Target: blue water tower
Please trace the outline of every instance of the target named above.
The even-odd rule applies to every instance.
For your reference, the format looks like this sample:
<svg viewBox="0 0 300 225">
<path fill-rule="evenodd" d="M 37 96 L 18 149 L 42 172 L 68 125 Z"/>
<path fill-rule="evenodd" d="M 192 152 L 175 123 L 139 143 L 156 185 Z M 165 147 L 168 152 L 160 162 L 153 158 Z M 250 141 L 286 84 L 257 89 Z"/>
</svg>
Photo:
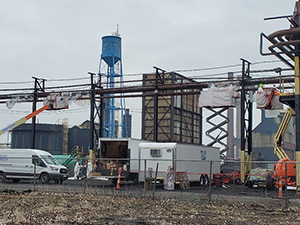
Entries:
<svg viewBox="0 0 300 225">
<path fill-rule="evenodd" d="M 121 38 L 118 31 L 112 35 L 102 37 L 102 50 L 101 57 L 99 65 L 99 75 L 106 78 L 106 88 L 115 88 L 119 87 L 122 88 L 124 84 L 123 83 L 122 59 L 121 54 Z M 120 137 L 124 138 L 128 137 L 127 127 L 127 123 L 125 115 L 126 108 L 125 105 L 125 99 L 123 98 L 116 99 L 112 97 L 113 98 L 105 98 L 104 120 L 103 135 L 110 138 Z M 115 94 L 108 94 L 108 96 L 112 96 Z"/>
</svg>

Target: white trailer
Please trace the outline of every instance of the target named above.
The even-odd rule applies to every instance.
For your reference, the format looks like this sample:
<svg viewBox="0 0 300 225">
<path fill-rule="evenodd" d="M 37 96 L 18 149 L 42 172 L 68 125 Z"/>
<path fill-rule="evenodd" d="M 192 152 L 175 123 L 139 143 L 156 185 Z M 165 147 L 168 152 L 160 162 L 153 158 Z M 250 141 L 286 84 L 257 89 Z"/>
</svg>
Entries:
<svg viewBox="0 0 300 225">
<path fill-rule="evenodd" d="M 208 174 L 210 171 L 210 161 L 213 161 L 212 166 L 212 173 L 220 173 L 220 154 L 218 148 L 187 144 L 167 143 L 160 143 L 128 138 L 129 139 L 122 139 L 100 138 L 99 140 L 100 146 L 100 158 L 104 159 L 107 158 L 112 162 L 114 157 L 119 164 L 119 168 L 122 164 L 124 168 L 128 169 L 126 172 L 129 180 L 144 181 L 145 161 L 146 163 L 146 176 L 149 177 L 149 170 L 155 172 L 157 163 L 159 164 L 158 171 L 158 177 L 164 177 L 165 173 L 170 165 L 175 172 L 186 172 L 190 181 L 199 181 L 200 174 Z M 117 176 L 117 169 L 115 168 L 114 176 Z M 111 174 L 111 169 L 105 171 Z M 125 160 L 119 160 L 123 158 Z"/>
<path fill-rule="evenodd" d="M 199 181 L 200 175 L 210 173 L 210 161 L 212 161 L 212 173 L 220 173 L 220 165 L 219 161 L 220 157 L 219 149 L 218 148 L 195 145 L 182 144 L 172 143 L 140 143 L 138 155 L 139 159 L 139 164 L 138 168 L 140 181 L 144 179 L 144 175 L 145 161 L 146 163 L 146 170 L 152 169 L 155 170 L 157 163 L 159 164 L 158 171 L 158 176 L 163 178 L 169 166 L 172 168 L 175 173 L 180 172 L 186 172 L 188 177 L 189 181 Z"/>
</svg>

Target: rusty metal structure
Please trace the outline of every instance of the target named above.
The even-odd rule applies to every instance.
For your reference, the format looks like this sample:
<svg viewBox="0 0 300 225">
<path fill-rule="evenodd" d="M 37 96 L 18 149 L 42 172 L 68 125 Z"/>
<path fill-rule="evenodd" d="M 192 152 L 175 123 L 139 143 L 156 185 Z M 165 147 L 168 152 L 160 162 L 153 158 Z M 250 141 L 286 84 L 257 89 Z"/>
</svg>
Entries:
<svg viewBox="0 0 300 225">
<path fill-rule="evenodd" d="M 167 73 L 162 69 L 155 67 L 156 73 L 152 74 L 143 74 L 143 86 L 151 86 L 155 87 L 154 94 L 150 96 L 143 96 L 142 101 L 142 139 L 147 140 L 163 142 L 172 142 L 194 144 L 202 144 L 202 110 L 199 106 L 199 90 L 195 89 L 185 90 L 181 89 L 173 90 L 173 95 L 159 96 L 159 86 L 166 85 L 174 85 L 179 84 L 183 86 L 185 84 L 195 84 L 195 81 L 173 72 Z M 185 95 L 175 95 L 179 92 L 185 92 Z M 146 91 L 142 93 L 146 95 L 150 93 Z"/>
<path fill-rule="evenodd" d="M 300 1 L 296 1 L 293 15 L 289 16 L 268 18 L 266 19 L 274 19 L 287 18 L 291 24 L 289 29 L 280 30 L 268 35 L 261 33 L 261 37 L 260 52 L 263 55 L 273 55 L 280 59 L 287 65 L 294 70 L 294 81 L 295 89 L 294 93 L 282 93 L 280 96 L 280 101 L 285 104 L 291 107 L 295 111 L 296 127 L 296 161 L 300 162 L 300 61 L 299 59 L 300 55 Z M 297 162 L 296 167 L 296 184 L 297 191 L 300 191 L 300 166 Z M 271 44 L 268 48 L 269 52 L 263 52 L 263 44 L 265 39 L 269 41 Z M 291 60 L 294 64 L 290 63 Z"/>
</svg>

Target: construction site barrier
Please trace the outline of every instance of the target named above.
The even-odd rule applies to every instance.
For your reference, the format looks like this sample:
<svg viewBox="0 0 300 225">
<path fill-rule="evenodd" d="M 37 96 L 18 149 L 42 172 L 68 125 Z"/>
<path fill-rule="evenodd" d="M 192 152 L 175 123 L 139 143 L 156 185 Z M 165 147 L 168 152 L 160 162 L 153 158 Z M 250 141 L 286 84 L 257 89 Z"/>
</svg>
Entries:
<svg viewBox="0 0 300 225">
<path fill-rule="evenodd" d="M 291 199 L 298 199 L 299 195 L 297 194 L 296 187 L 289 184 L 296 184 L 288 175 L 279 178 L 273 177 L 272 170 L 277 162 L 273 161 L 252 161 L 252 168 L 262 168 L 267 169 L 263 173 L 247 171 L 247 173 L 241 174 L 239 170 L 241 162 L 235 161 L 228 161 L 224 162 L 220 161 L 186 160 L 139 159 L 109 158 L 103 158 L 95 159 L 95 165 L 90 164 L 88 157 L 81 157 L 76 163 L 80 164 L 79 173 L 75 175 L 73 171 L 69 171 L 69 179 L 63 182 L 63 184 L 57 184 L 51 180 L 49 184 L 42 184 L 40 177 L 39 170 L 35 165 L 32 169 L 34 179 L 25 180 L 13 179 L 4 173 L 5 182 L 0 183 L 0 191 L 12 189 L 18 190 L 27 189 L 34 191 L 69 192 L 80 192 L 84 193 L 91 192 L 107 194 L 127 194 L 142 196 L 167 196 L 178 197 L 178 191 L 189 193 L 190 197 L 199 195 L 203 198 L 211 201 L 217 196 L 221 196 L 234 195 L 238 198 L 243 196 L 272 197 L 272 199 L 285 199 L 287 203 Z M 174 189 L 165 189 L 165 182 L 170 171 L 174 177 Z M 273 184 L 273 190 L 268 190 L 266 176 L 271 176 Z M 99 164 L 108 166 L 104 172 L 110 172 L 107 174 L 102 174 L 99 168 Z M 191 168 L 198 164 L 204 170 L 198 170 L 190 171 Z M 172 165 L 184 166 L 180 168 L 172 168 Z M 242 175 L 246 177 L 245 181 L 240 180 Z M 14 157 L 17 162 L 22 157 Z M 132 176 L 138 173 L 138 177 Z M 218 170 L 214 171 L 217 165 Z M 285 161 L 285 166 L 289 163 Z M 227 169 L 229 164 L 231 169 Z M 114 190 L 120 191 L 115 193 Z M 296 164 L 300 162 L 292 162 Z M 184 167 L 189 168 L 185 170 Z"/>
</svg>

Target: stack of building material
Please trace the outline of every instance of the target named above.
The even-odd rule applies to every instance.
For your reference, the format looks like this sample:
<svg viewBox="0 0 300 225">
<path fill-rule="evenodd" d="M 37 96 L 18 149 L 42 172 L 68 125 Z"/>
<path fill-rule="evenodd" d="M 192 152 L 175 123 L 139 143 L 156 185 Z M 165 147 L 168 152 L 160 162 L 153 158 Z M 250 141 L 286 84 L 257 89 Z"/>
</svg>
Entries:
<svg viewBox="0 0 300 225">
<path fill-rule="evenodd" d="M 176 181 L 179 182 L 180 189 L 187 190 L 185 189 L 190 189 L 190 183 L 186 172 L 177 172 L 176 175 Z"/>
</svg>

